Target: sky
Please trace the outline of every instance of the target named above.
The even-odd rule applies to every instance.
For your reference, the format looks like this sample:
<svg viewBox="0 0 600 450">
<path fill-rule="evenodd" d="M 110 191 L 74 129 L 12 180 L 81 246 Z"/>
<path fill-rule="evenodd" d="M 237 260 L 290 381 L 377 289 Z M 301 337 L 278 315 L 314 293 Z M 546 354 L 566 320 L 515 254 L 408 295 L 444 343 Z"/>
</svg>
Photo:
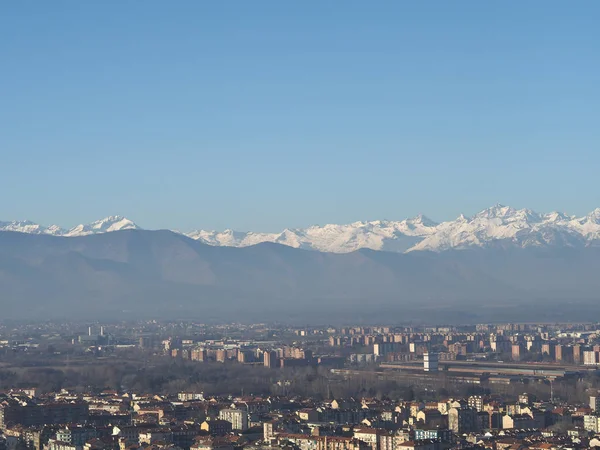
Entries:
<svg viewBox="0 0 600 450">
<path fill-rule="evenodd" d="M 284 228 L 379 219 L 399 220 L 422 213 L 436 220 L 450 220 L 462 213 L 469 215 L 497 203 L 547 212 L 557 210 L 582 215 L 600 206 L 598 175 L 600 158 L 600 2 L 535 0 L 526 2 L 362 1 L 152 1 L 109 0 L 93 2 L 55 0 L 51 2 L 0 2 L 0 220 L 28 220 L 67 227 L 120 213 L 146 228 L 225 229 L 276 231 Z"/>
</svg>

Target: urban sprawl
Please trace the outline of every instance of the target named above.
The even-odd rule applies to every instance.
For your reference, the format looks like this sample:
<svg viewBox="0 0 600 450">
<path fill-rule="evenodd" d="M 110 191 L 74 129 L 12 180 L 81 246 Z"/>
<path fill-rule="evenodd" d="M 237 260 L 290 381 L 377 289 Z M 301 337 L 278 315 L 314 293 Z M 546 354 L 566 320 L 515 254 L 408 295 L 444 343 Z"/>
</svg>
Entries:
<svg viewBox="0 0 600 450">
<path fill-rule="evenodd" d="M 0 326 L 0 449 L 91 450 L 95 449 L 296 450 L 441 450 L 450 449 L 537 450 L 600 448 L 600 324 L 487 324 L 456 326 L 394 326 L 296 327 L 274 324 L 212 324 L 152 321 L 135 323 L 5 323 Z"/>
</svg>

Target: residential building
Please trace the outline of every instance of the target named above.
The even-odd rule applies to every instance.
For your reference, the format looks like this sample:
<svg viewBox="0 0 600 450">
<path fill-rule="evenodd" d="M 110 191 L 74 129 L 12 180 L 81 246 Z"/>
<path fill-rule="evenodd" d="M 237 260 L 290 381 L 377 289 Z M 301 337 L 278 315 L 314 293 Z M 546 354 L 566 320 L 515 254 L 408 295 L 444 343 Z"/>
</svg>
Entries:
<svg viewBox="0 0 600 450">
<path fill-rule="evenodd" d="M 246 411 L 239 409 L 224 409 L 219 412 L 219 419 L 229 421 L 232 425 L 232 429 L 237 430 L 244 431 L 248 429 L 248 414 Z"/>
<path fill-rule="evenodd" d="M 460 434 L 477 431 L 477 411 L 473 408 L 467 406 L 451 407 L 448 412 L 448 428 L 455 433 Z"/>
</svg>

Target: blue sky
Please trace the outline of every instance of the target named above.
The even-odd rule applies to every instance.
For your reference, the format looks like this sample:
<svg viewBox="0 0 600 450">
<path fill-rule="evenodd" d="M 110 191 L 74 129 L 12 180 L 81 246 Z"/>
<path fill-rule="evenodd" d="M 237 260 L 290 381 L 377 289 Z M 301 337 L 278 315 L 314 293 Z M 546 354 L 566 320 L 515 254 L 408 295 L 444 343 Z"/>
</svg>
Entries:
<svg viewBox="0 0 600 450">
<path fill-rule="evenodd" d="M 108 1 L 3 2 L 0 7 L 0 220 L 24 219 L 70 226 L 114 214 L 125 215 L 146 228 L 276 230 L 313 224 L 374 219 L 399 219 L 423 213 L 438 221 L 472 213 L 498 202 L 543 211 L 558 210 L 581 215 L 600 205 L 598 170 L 600 166 L 600 3 L 593 1 L 463 2 L 335 1 L 280 2 Z"/>
</svg>

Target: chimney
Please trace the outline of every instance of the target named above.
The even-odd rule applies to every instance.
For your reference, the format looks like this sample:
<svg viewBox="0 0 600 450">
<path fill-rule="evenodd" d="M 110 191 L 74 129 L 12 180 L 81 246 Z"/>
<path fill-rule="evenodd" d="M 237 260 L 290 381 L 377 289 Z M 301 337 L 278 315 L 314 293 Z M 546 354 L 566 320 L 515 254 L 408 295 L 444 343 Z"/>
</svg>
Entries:
<svg viewBox="0 0 600 450">
<path fill-rule="evenodd" d="M 102 325 L 100 328 L 100 335 L 103 336 L 104 336 L 104 328 Z"/>
<path fill-rule="evenodd" d="M 91 336 L 92 334 L 92 328 L 93 327 L 89 326 L 88 331 L 88 336 Z"/>
</svg>

